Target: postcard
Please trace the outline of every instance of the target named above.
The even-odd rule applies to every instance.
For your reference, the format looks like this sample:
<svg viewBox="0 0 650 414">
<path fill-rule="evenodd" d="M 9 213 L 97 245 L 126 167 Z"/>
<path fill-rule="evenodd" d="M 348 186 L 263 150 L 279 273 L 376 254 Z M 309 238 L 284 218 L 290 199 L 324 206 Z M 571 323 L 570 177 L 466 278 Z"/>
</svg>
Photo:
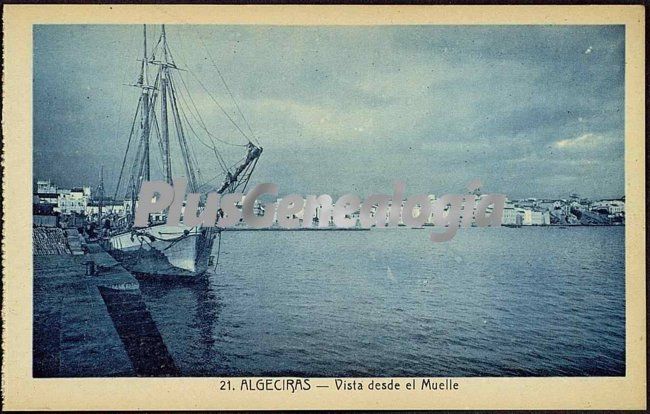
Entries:
<svg viewBox="0 0 650 414">
<path fill-rule="evenodd" d="M 10 5 L 4 7 L 3 140 L 3 405 L 13 410 L 426 409 L 645 409 L 646 402 L 644 7 L 640 6 L 346 6 Z"/>
</svg>

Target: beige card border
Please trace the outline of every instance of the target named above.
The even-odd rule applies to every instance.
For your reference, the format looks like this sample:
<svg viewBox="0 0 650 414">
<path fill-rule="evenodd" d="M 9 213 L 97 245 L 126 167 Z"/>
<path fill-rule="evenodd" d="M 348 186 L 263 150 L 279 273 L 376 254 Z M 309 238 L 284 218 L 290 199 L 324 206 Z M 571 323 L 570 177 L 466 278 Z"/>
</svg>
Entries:
<svg viewBox="0 0 650 414">
<path fill-rule="evenodd" d="M 461 408 L 557 409 L 562 408 L 646 408 L 645 206 L 644 157 L 645 106 L 644 10 L 643 6 L 232 6 L 132 5 L 58 6 L 11 5 L 4 7 L 4 54 L 5 60 L 3 108 L 4 155 L 5 175 L 3 184 L 4 206 L 3 273 L 4 305 L 1 313 L 4 321 L 2 381 L 5 409 L 235 409 L 390 408 L 394 409 Z M 625 146 L 626 232 L 626 377 L 554 378 L 459 378 L 460 390 L 454 392 L 412 391 L 389 392 L 365 391 L 344 392 L 313 388 L 308 392 L 219 392 L 217 378 L 37 379 L 31 379 L 32 296 L 31 215 L 32 163 L 32 24 L 117 24 L 166 23 L 306 25 L 489 24 L 624 24 L 626 28 Z M 312 385 L 330 383 L 328 379 L 312 379 Z"/>
</svg>

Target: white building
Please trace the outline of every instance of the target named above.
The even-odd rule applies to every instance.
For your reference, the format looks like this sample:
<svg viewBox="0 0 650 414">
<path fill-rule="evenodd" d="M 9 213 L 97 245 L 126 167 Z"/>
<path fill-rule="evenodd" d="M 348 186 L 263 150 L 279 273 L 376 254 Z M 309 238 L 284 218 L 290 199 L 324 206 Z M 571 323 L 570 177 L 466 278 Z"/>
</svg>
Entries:
<svg viewBox="0 0 650 414">
<path fill-rule="evenodd" d="M 85 214 L 90 198 L 90 187 L 82 187 L 80 188 L 74 188 L 68 191 L 59 191 L 58 200 L 57 211 L 63 214 L 70 214 L 74 213 L 79 214 Z"/>
<path fill-rule="evenodd" d="M 57 193 L 57 188 L 56 186 L 52 184 L 50 180 L 38 180 L 37 183 L 37 193 Z"/>
<path fill-rule="evenodd" d="M 542 211 L 536 210 L 531 210 L 530 215 L 530 225 L 533 225 L 537 226 L 539 225 L 543 225 L 543 215 Z"/>
<path fill-rule="evenodd" d="M 625 209 L 625 202 L 620 200 L 603 200 L 592 203 L 591 210 L 597 210 L 606 209 L 610 215 L 615 215 L 624 213 Z"/>
<path fill-rule="evenodd" d="M 509 203 L 506 203 L 503 214 L 502 225 L 520 225 L 527 226 L 550 225 L 550 213 L 546 210 L 542 210 L 538 208 L 522 208 Z"/>
<path fill-rule="evenodd" d="M 39 204 L 47 204 L 55 206 L 59 205 L 58 204 L 58 196 L 57 192 L 58 190 L 56 186 L 52 184 L 50 180 L 38 180 L 37 182 L 35 195 L 36 197 L 34 201 Z"/>
<path fill-rule="evenodd" d="M 517 210 L 514 206 L 506 204 L 504 207 L 502 221 L 502 225 L 517 225 Z"/>
</svg>

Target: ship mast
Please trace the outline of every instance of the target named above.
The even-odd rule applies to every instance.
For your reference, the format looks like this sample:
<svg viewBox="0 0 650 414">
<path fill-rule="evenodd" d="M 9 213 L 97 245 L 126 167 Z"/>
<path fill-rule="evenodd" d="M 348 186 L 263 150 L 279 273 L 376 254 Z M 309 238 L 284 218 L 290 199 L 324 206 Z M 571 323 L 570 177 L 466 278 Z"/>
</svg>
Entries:
<svg viewBox="0 0 650 414">
<path fill-rule="evenodd" d="M 136 198 L 135 183 L 132 179 L 131 184 L 131 203 L 130 207 L 131 217 L 131 223 L 133 223 L 135 216 L 136 202 Z"/>
<path fill-rule="evenodd" d="M 147 26 L 143 24 L 143 54 L 140 74 L 137 83 L 128 85 L 137 87 L 140 91 L 139 101 L 134 116 L 115 193 L 119 190 L 128 156 L 134 153 L 130 178 L 131 218 L 135 216 L 136 196 L 143 181 L 150 181 L 152 177 L 151 156 L 161 161 L 160 170 L 168 184 L 173 184 L 172 153 L 172 134 L 178 139 L 179 160 L 184 168 L 190 192 L 195 192 L 211 183 L 205 183 L 199 169 L 195 151 L 188 138 L 194 136 L 199 143 L 215 153 L 216 159 L 226 177 L 219 188 L 212 187 L 220 193 L 234 192 L 240 187 L 246 188 L 262 152 L 262 148 L 252 143 L 250 138 L 239 126 L 228 112 L 215 98 L 200 80 L 188 69 L 181 69 L 176 65 L 175 58 L 167 43 L 166 28 L 162 24 L 160 36 L 153 44 L 153 50 L 148 43 Z M 212 134 L 206 126 L 180 72 L 188 72 L 195 77 L 203 89 L 240 133 L 247 139 L 248 143 L 239 145 L 227 142 Z M 242 160 L 229 167 L 215 146 L 215 140 L 227 144 L 246 148 L 246 155 Z M 240 114 L 239 107 L 212 58 L 213 64 Z M 149 77 L 150 65 L 158 66 L 150 81 Z M 204 130 L 209 141 L 202 140 L 197 131 Z M 132 138 L 136 139 L 139 133 L 140 139 L 130 152 Z M 194 118 L 199 128 L 195 129 L 190 122 L 190 118 Z M 155 106 L 160 98 L 160 112 Z M 136 131 L 139 122 L 140 131 Z M 154 146 L 152 154 L 152 138 Z"/>
<path fill-rule="evenodd" d="M 142 65 L 142 78 L 141 82 L 142 92 L 142 102 L 141 121 L 142 139 L 144 143 L 144 175 L 143 179 L 149 181 L 150 179 L 150 164 L 149 121 L 149 91 L 150 87 L 148 83 L 148 76 L 147 69 L 148 65 L 147 46 L 147 32 L 146 25 L 143 25 L 143 52 L 144 50 Z"/>
<path fill-rule="evenodd" d="M 172 173 L 170 151 L 169 131 L 168 127 L 167 104 L 168 67 L 168 57 L 165 27 L 163 24 L 161 37 L 163 53 L 163 63 L 161 69 L 161 127 L 163 146 L 166 181 L 168 184 L 172 184 Z"/>
<path fill-rule="evenodd" d="M 169 110 L 171 114 L 179 144 L 180 149 L 188 180 L 189 188 L 194 191 L 198 188 L 197 180 L 195 172 L 196 168 L 195 162 L 192 158 L 191 149 L 187 141 L 186 133 L 181 120 L 182 116 L 180 110 L 177 93 L 175 89 L 175 82 L 170 69 L 180 70 L 176 65 L 167 44 L 166 32 L 163 24 L 161 34 L 158 44 L 161 46 L 163 57 L 159 60 L 154 57 L 148 63 L 160 66 L 157 79 L 160 79 L 160 100 L 161 102 L 160 135 L 159 135 L 163 159 L 163 171 L 167 183 L 172 184 L 173 178 L 171 160 L 170 136 L 169 131 Z"/>
<path fill-rule="evenodd" d="M 100 172 L 100 182 L 98 191 L 99 195 L 98 217 L 98 223 L 101 229 L 102 222 L 102 218 L 104 193 L 104 186 L 103 171 L 104 167 L 102 164 Z"/>
</svg>

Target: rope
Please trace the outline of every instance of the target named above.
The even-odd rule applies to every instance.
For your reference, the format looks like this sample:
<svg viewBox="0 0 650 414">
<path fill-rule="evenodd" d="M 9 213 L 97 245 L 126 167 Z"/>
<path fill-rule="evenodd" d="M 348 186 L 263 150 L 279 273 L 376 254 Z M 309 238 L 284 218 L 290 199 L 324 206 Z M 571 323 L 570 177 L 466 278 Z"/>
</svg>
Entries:
<svg viewBox="0 0 650 414">
<path fill-rule="evenodd" d="M 227 166 L 220 153 L 217 151 L 213 141 L 211 146 L 207 144 L 202 140 L 201 140 L 189 121 L 189 120 L 182 105 L 177 105 L 190 130 L 194 135 L 199 142 L 207 148 L 214 150 L 217 160 L 224 173 L 227 172 Z M 181 94 L 179 90 L 179 97 L 181 98 L 179 102 L 184 102 L 187 106 L 187 103 L 182 93 Z M 203 124 L 204 129 L 208 132 L 208 138 L 212 139 L 212 138 L 206 128 Z M 194 115 L 190 109 L 188 104 L 188 110 L 193 117 Z M 234 143 L 229 145 L 235 145 Z M 202 123 L 202 120 L 199 122 Z"/>
<path fill-rule="evenodd" d="M 216 262 L 214 268 L 217 269 L 219 263 L 221 246 L 221 238 L 222 232 L 220 229 L 218 232 L 218 249 Z"/>
<path fill-rule="evenodd" d="M 132 230 L 132 234 L 136 236 L 141 236 L 141 241 L 143 240 L 149 244 L 150 244 L 146 239 L 154 241 L 160 241 L 171 242 L 172 244 L 165 249 L 169 248 L 178 242 L 190 236 L 190 231 L 186 231 L 181 235 L 177 237 L 168 239 L 164 239 L 159 237 L 157 237 L 152 234 L 136 230 Z"/>
<path fill-rule="evenodd" d="M 127 157 L 132 139 L 140 108 L 140 104 L 142 99 L 142 95 L 140 95 L 137 106 L 136 111 L 131 128 L 124 157 L 120 171 L 120 173 L 114 196 L 116 200 L 122 178 L 124 169 L 126 163 Z"/>
<path fill-rule="evenodd" d="M 248 144 L 234 144 L 221 139 L 212 134 L 207 127 L 205 123 L 200 115 L 200 112 L 197 107 L 190 93 L 189 94 L 189 89 L 182 76 L 179 72 L 179 77 L 183 86 L 187 92 L 188 97 L 191 102 L 198 117 L 198 120 L 195 116 L 201 126 L 211 138 L 215 139 L 223 144 L 240 147 L 244 147 Z M 189 71 L 194 76 L 193 72 Z M 247 139 L 249 138 L 245 135 L 244 135 Z M 184 98 L 181 96 L 182 100 Z M 194 113 L 191 114 L 194 116 Z M 180 90 L 179 93 L 180 96 Z"/>
<path fill-rule="evenodd" d="M 230 89 L 214 59 L 210 53 L 205 43 L 200 35 L 193 29 L 195 34 L 199 39 L 202 45 L 211 61 L 212 64 L 216 70 L 226 90 L 230 96 L 234 104 L 240 115 L 246 124 L 251 135 L 259 146 L 259 142 L 254 133 L 250 124 L 247 119 L 244 115 L 238 103 Z"/>
<path fill-rule="evenodd" d="M 124 92 L 125 88 L 124 85 L 120 88 L 120 99 L 118 105 L 118 110 L 116 119 L 115 124 L 115 141 L 117 141 L 120 135 L 119 131 L 119 127 L 120 121 L 122 117 L 122 111 L 124 107 L 123 102 Z M 133 49 L 132 47 L 135 39 L 135 35 L 131 38 L 131 42 L 128 49 L 125 49 L 122 58 L 124 60 L 126 59 L 128 51 Z M 124 70 L 122 76 L 122 83 L 124 84 L 126 81 L 128 65 L 124 65 Z"/>
<path fill-rule="evenodd" d="M 214 97 L 200 80 L 197 75 L 192 72 L 194 71 L 189 70 L 189 65 L 186 65 L 188 71 L 197 81 L 202 88 L 203 88 L 206 93 L 214 102 L 228 119 L 243 136 L 250 142 L 252 140 L 248 136 L 239 126 L 221 104 Z M 172 59 L 174 59 L 170 49 L 169 53 Z M 229 145 L 235 145 L 234 143 Z M 180 33 L 179 36 L 180 39 Z"/>
</svg>

